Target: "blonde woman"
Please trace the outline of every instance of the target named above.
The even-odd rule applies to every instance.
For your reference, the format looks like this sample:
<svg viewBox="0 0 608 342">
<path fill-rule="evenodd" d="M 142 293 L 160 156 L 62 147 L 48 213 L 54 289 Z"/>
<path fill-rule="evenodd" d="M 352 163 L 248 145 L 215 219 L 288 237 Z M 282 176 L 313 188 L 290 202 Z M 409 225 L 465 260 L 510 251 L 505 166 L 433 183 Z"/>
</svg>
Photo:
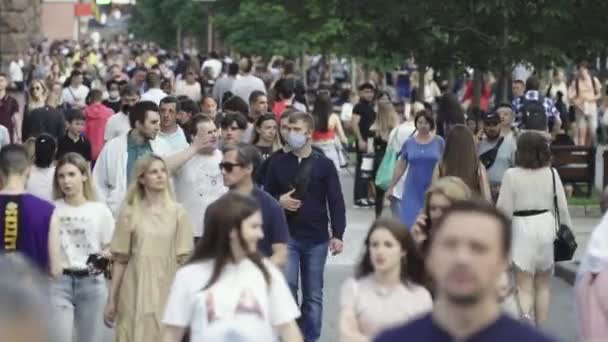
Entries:
<svg viewBox="0 0 608 342">
<path fill-rule="evenodd" d="M 161 318 L 172 281 L 178 267 L 186 261 L 193 248 L 192 226 L 184 208 L 173 200 L 166 163 L 159 157 L 152 154 L 139 159 L 136 164 L 133 179 L 120 213 L 110 249 L 114 262 L 111 288 L 104 314 L 104 320 L 108 326 L 115 325 L 116 342 L 138 342 L 159 341 L 161 337 Z"/>
<path fill-rule="evenodd" d="M 50 284 L 50 296 L 52 311 L 49 317 L 53 331 L 50 341 L 55 342 L 75 341 L 102 342 L 105 330 L 102 319 L 104 305 L 107 299 L 107 287 L 103 274 L 109 261 L 109 246 L 114 228 L 114 219 L 108 207 L 103 203 L 96 201 L 91 180 L 89 164 L 80 154 L 68 153 L 59 160 L 53 181 L 53 196 L 56 204 L 51 226 L 49 240 L 50 266 L 53 278 Z"/>
<path fill-rule="evenodd" d="M 31 83 L 28 94 L 28 99 L 26 107 L 26 114 L 35 109 L 45 107 L 48 94 L 47 88 L 45 84 L 42 80 L 35 80 Z"/>
<path fill-rule="evenodd" d="M 386 99 L 382 99 L 377 102 L 377 113 L 375 121 L 369 129 L 373 132 L 374 162 L 374 169 L 373 179 L 375 179 L 376 173 L 386 152 L 387 147 L 389 143 L 389 137 L 392 130 L 399 125 L 399 119 L 396 111 L 390 100 Z M 384 200 L 385 190 L 375 185 L 375 209 L 376 219 L 380 216 L 384 207 Z"/>
<path fill-rule="evenodd" d="M 448 208 L 454 201 L 467 200 L 472 197 L 472 192 L 463 180 L 454 176 L 447 176 L 439 179 L 432 183 L 425 195 L 424 206 L 415 223 L 412 229 L 412 233 L 415 240 L 425 255 L 428 247 L 428 243 L 433 232 L 432 226 L 442 214 L 444 210 Z"/>
</svg>

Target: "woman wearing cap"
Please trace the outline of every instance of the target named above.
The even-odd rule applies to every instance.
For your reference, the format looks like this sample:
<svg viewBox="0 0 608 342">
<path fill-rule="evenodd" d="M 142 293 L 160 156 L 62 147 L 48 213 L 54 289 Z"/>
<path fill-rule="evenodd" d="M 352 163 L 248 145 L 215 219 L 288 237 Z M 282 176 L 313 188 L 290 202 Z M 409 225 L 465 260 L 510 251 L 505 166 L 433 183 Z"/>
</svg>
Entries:
<svg viewBox="0 0 608 342">
<path fill-rule="evenodd" d="M 35 141 L 34 164 L 31 169 L 26 187 L 26 191 L 36 196 L 51 202 L 53 201 L 52 191 L 53 187 L 53 178 L 55 171 L 55 167 L 53 164 L 57 147 L 55 140 L 50 134 L 42 133 Z"/>
</svg>

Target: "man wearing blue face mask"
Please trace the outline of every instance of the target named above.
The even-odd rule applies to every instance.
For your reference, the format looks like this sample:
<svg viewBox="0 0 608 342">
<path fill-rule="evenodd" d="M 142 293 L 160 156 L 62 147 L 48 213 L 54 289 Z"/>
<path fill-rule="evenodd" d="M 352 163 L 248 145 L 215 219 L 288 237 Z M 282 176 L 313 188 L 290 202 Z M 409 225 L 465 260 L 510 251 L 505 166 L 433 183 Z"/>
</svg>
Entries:
<svg viewBox="0 0 608 342">
<path fill-rule="evenodd" d="M 313 342 L 318 340 L 321 334 L 323 290 L 323 276 L 328 250 L 334 255 L 341 253 L 343 246 L 342 238 L 346 224 L 344 200 L 336 168 L 330 159 L 312 149 L 313 118 L 309 113 L 297 112 L 289 114 L 287 141 L 290 151 L 274 155 L 268 165 L 265 181 L 265 190 L 276 198 L 285 211 L 291 236 L 288 246 L 289 259 L 288 264 L 287 281 L 296 300 L 300 274 L 302 279 L 301 317 L 299 323 L 306 342 Z"/>
</svg>

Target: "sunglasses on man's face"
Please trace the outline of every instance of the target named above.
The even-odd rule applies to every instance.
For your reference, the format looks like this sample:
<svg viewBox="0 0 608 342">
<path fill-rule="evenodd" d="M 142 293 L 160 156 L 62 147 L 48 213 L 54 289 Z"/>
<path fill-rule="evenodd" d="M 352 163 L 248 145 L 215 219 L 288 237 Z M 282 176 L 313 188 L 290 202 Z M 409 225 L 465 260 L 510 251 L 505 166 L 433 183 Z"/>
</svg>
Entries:
<svg viewBox="0 0 608 342">
<path fill-rule="evenodd" d="M 234 167 L 241 166 L 243 165 L 240 163 L 221 162 L 219 165 L 220 170 L 224 170 L 228 173 L 230 173 L 233 171 Z"/>
</svg>

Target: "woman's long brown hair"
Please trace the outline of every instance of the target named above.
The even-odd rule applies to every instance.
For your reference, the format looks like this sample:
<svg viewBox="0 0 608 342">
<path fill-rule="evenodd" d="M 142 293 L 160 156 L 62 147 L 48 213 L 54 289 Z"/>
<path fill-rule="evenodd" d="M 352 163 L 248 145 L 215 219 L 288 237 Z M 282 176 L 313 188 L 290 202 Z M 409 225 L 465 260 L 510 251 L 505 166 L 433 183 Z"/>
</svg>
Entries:
<svg viewBox="0 0 608 342">
<path fill-rule="evenodd" d="M 220 277 L 224 268 L 228 263 L 233 261 L 232 251 L 230 245 L 230 235 L 233 230 L 237 230 L 240 243 L 246 251 L 244 239 L 241 232 L 242 222 L 260 210 L 258 204 L 253 198 L 233 192 L 229 192 L 221 197 L 206 208 L 204 219 L 204 232 L 202 238 L 197 244 L 189 263 L 192 263 L 213 260 L 213 270 L 210 278 L 203 288 L 205 290 L 211 287 Z M 270 284 L 270 274 L 263 262 L 260 254 L 254 251 L 247 251 L 247 257 L 259 268 L 268 284 Z"/>
<path fill-rule="evenodd" d="M 387 218 L 380 218 L 373 223 L 369 230 L 365 240 L 365 247 L 363 256 L 356 269 L 355 274 L 357 278 L 361 278 L 373 273 L 374 269 L 369 251 L 370 245 L 370 238 L 374 231 L 381 229 L 387 229 L 401 245 L 402 250 L 406 252 L 406 257 L 401 259 L 401 272 L 400 277 L 403 284 L 408 285 L 412 282 L 423 286 L 426 278 L 424 264 L 423 260 L 413 239 L 405 226 L 396 220 Z"/>
<path fill-rule="evenodd" d="M 480 164 L 473 134 L 467 126 L 461 124 L 457 124 L 452 127 L 449 132 L 446 141 L 445 148 L 440 166 L 440 177 L 447 176 L 454 176 L 462 179 L 473 192 L 481 194 L 479 171 Z"/>
</svg>

